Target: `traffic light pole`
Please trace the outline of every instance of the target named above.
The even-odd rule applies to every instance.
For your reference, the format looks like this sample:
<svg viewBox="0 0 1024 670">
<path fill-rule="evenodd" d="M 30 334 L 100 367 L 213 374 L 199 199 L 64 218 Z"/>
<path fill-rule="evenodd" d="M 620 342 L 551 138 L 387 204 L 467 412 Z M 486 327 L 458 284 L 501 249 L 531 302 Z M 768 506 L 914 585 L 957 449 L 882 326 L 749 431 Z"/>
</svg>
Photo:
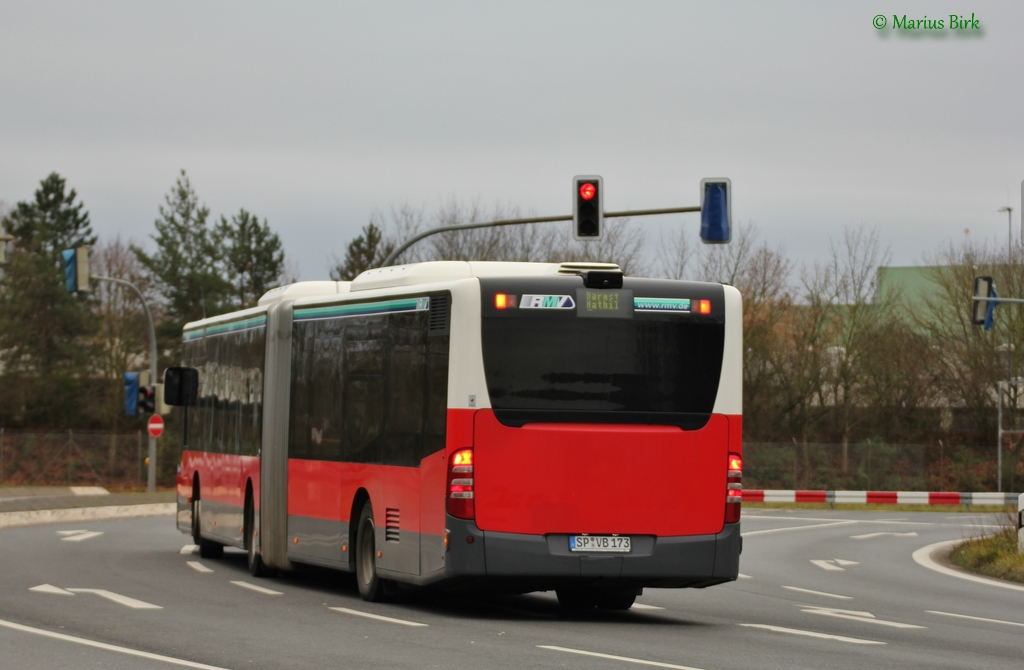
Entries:
<svg viewBox="0 0 1024 670">
<path fill-rule="evenodd" d="M 147 303 L 141 291 L 132 283 L 121 279 L 103 276 L 91 275 L 91 279 L 98 281 L 105 281 L 129 287 L 134 291 L 142 304 L 148 323 L 150 346 L 150 384 L 157 384 L 157 350 L 154 323 Z M 155 492 L 156 466 L 156 438 L 149 434 L 148 452 L 147 489 L 150 493 Z"/>
<path fill-rule="evenodd" d="M 480 228 L 574 220 L 572 215 L 564 216 L 541 217 L 488 221 L 438 227 L 418 234 L 405 241 L 389 254 L 382 263 L 381 268 L 394 264 L 399 256 L 416 243 L 430 236 L 441 233 Z M 604 212 L 604 218 L 628 217 L 667 214 L 701 212 L 701 206 L 692 207 Z"/>
</svg>

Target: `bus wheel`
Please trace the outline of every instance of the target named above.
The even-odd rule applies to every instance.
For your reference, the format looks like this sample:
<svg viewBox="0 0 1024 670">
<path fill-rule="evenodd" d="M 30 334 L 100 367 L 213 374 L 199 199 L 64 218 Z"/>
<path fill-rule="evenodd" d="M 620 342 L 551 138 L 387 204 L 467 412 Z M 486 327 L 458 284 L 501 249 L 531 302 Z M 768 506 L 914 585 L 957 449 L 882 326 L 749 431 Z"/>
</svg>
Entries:
<svg viewBox="0 0 1024 670">
<path fill-rule="evenodd" d="M 256 533 L 254 505 L 250 496 L 246 504 L 244 525 L 246 534 L 245 543 L 247 554 L 247 561 L 249 570 L 252 575 L 256 577 L 267 577 L 273 575 L 273 570 L 267 566 L 263 561 L 260 552 L 256 550 L 259 542 L 259 537 Z"/>
<path fill-rule="evenodd" d="M 220 558 L 223 554 L 223 545 L 209 540 L 204 539 L 201 535 L 200 516 L 200 502 L 197 496 L 193 495 L 192 508 L 192 534 L 194 543 L 198 545 L 200 558 Z"/>
<path fill-rule="evenodd" d="M 627 610 L 631 608 L 634 603 L 637 596 L 636 588 L 628 589 L 611 589 L 597 593 L 594 597 L 594 601 L 597 607 L 601 609 L 612 610 Z"/>
<path fill-rule="evenodd" d="M 367 501 L 362 509 L 357 526 L 355 573 L 359 592 L 364 600 L 372 602 L 381 602 L 385 600 L 383 580 L 377 574 L 376 565 L 375 530 L 371 503 Z"/>
</svg>

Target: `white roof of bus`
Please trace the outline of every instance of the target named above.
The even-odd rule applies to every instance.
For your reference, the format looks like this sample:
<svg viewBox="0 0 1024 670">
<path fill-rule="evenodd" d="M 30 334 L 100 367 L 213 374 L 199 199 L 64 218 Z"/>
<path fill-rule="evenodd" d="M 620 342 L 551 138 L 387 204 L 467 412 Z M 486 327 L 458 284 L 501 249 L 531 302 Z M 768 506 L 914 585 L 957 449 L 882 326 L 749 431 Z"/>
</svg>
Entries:
<svg viewBox="0 0 1024 670">
<path fill-rule="evenodd" d="M 616 264 L 578 262 L 554 263 L 460 261 L 433 261 L 373 269 L 363 272 L 352 281 L 315 281 L 299 282 L 270 290 L 260 298 L 257 307 L 225 314 L 185 324 L 184 331 L 237 320 L 264 313 L 270 305 L 283 300 L 298 300 L 306 298 L 325 298 L 357 291 L 447 282 L 477 277 L 552 276 L 562 274 L 571 274 L 583 270 L 619 270 Z"/>
</svg>

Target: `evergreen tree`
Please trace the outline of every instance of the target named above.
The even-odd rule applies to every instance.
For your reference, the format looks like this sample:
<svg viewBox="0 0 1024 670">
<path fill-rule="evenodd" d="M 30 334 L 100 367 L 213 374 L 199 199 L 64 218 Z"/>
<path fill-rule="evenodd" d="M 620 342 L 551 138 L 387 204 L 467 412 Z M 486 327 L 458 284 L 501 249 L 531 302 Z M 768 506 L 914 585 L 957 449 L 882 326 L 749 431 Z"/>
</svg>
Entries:
<svg viewBox="0 0 1024 670">
<path fill-rule="evenodd" d="M 336 261 L 335 267 L 329 272 L 332 279 L 345 281 L 352 280 L 362 272 L 369 269 L 379 267 L 395 247 L 394 241 L 385 241 L 381 230 L 372 222 L 362 228 L 362 234 L 353 239 L 348 246 L 346 257 L 343 261 Z"/>
<path fill-rule="evenodd" d="M 85 400 L 84 385 L 91 370 L 91 345 L 89 339 L 95 324 L 90 312 L 91 300 L 88 296 L 71 294 L 66 291 L 61 258 L 62 249 L 95 244 L 88 215 L 74 190 L 66 191 L 66 183 L 56 172 L 43 179 L 32 202 L 20 202 L 3 220 L 3 229 L 14 237 L 14 247 L 0 281 L 0 367 L 3 371 L 1 404 L 8 412 L 8 419 L 25 425 L 50 427 L 80 425 Z"/>
<path fill-rule="evenodd" d="M 227 276 L 231 284 L 235 307 L 244 308 L 255 306 L 262 295 L 280 281 L 284 268 L 284 254 L 279 236 L 271 231 L 265 218 L 261 224 L 259 218 L 242 208 L 230 221 L 222 215 L 217 227 L 216 238 L 220 242 Z"/>
<path fill-rule="evenodd" d="M 138 247 L 131 247 L 140 262 L 154 280 L 166 302 L 167 318 L 161 325 L 161 332 L 173 341 L 179 341 L 184 323 L 219 314 L 227 310 L 231 287 L 219 270 L 224 255 L 218 244 L 215 230 L 206 224 L 210 211 L 205 205 L 201 206 L 185 172 L 182 170 L 174 186 L 166 196 L 155 223 L 157 234 L 152 237 L 158 247 L 156 253 L 148 254 Z"/>
</svg>

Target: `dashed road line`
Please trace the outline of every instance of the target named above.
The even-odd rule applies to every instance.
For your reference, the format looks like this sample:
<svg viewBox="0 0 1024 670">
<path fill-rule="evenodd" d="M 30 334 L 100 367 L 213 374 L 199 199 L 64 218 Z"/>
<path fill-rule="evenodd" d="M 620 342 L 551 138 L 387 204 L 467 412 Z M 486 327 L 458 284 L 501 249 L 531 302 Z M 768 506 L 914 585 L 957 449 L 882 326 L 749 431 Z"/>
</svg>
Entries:
<svg viewBox="0 0 1024 670">
<path fill-rule="evenodd" d="M 795 629 L 763 624 L 736 624 L 744 627 L 768 630 L 770 631 L 830 640 L 840 641 L 846 643 L 868 645 L 883 645 L 887 644 L 886 642 L 856 638 L 799 629 Z"/>
<path fill-rule="evenodd" d="M 375 620 L 413 627 L 427 627 L 428 624 L 389 617 L 352 609 L 341 607 L 330 607 L 329 609 L 335 611 Z"/>
<path fill-rule="evenodd" d="M 662 607 L 656 606 L 639 603 L 634 603 L 631 607 L 631 609 L 648 610 L 663 610 L 666 608 Z"/>
<path fill-rule="evenodd" d="M 204 565 L 200 562 L 196 561 L 187 561 L 186 564 L 191 568 L 196 571 L 200 573 L 210 573 L 214 572 L 213 570 Z"/>
<path fill-rule="evenodd" d="M 62 542 L 79 542 L 100 536 L 104 534 L 102 531 L 96 531 L 86 532 L 84 531 L 77 534 L 67 536 L 62 538 Z"/>
<path fill-rule="evenodd" d="M 265 588 L 257 585 L 242 581 L 231 581 L 230 583 L 253 591 L 267 595 L 283 595 L 282 592 L 277 591 Z"/>
<path fill-rule="evenodd" d="M 0 626 L 14 630 L 100 649 L 163 662 L 180 666 L 205 670 L 228 670 L 219 666 L 214 666 L 143 651 L 118 646 L 36 628 L 3 620 L 0 620 Z"/>
<path fill-rule="evenodd" d="M 918 532 L 911 531 L 911 532 L 902 533 L 892 532 L 879 532 L 850 536 L 850 539 L 855 539 L 859 540 L 870 539 L 884 536 L 901 537 L 918 537 Z"/>
<path fill-rule="evenodd" d="M 164 609 L 160 606 L 156 605 L 122 595 L 102 589 L 69 588 L 66 590 L 75 593 L 90 593 L 104 598 L 111 601 L 133 609 Z"/>
<path fill-rule="evenodd" d="M 782 586 L 782 588 L 793 591 L 838 599 L 849 600 L 853 599 L 852 597 L 813 590 L 792 586 Z"/>
<path fill-rule="evenodd" d="M 1024 627 L 1024 623 L 1007 621 L 995 619 L 972 616 L 938 611 L 926 610 L 927 613 L 978 621 L 1016 626 Z"/>
<path fill-rule="evenodd" d="M 830 560 L 815 559 L 811 559 L 810 562 L 815 565 L 827 571 L 845 571 L 845 568 L 839 566 L 835 564 Z"/>
<path fill-rule="evenodd" d="M 701 670 L 690 666 L 686 666 L 621 656 L 562 647 L 549 645 L 537 645 L 538 648 L 549 650 L 619 661 L 636 664 L 680 670 Z"/>
<path fill-rule="evenodd" d="M 180 554 L 185 555 L 191 554 L 195 553 L 198 548 L 198 546 L 194 544 L 188 544 L 184 545 L 180 551 Z"/>
<path fill-rule="evenodd" d="M 738 573 L 738 579 L 751 579 L 753 578 L 749 575 L 744 574 L 742 573 Z"/>
</svg>

